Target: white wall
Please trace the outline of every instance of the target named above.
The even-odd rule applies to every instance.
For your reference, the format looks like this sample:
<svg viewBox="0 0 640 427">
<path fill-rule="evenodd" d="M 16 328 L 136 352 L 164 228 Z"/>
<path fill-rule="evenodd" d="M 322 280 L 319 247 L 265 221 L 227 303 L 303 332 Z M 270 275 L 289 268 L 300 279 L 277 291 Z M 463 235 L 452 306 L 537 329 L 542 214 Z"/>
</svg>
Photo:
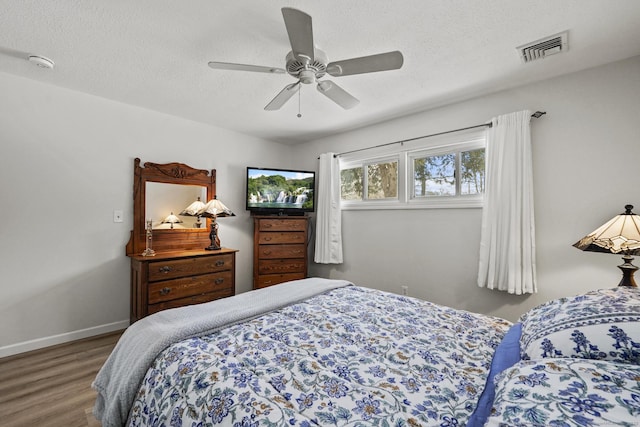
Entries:
<svg viewBox="0 0 640 427">
<path fill-rule="evenodd" d="M 190 121 L 5 74 L 0 73 L 0 239 L 0 356 L 125 327 L 129 317 L 129 260 L 124 254 L 132 224 L 132 208 L 133 158 L 159 163 L 178 161 L 200 169 L 217 169 L 217 194 L 238 216 L 219 220 L 222 245 L 238 249 L 236 274 L 238 293 L 252 288 L 252 224 L 244 207 L 244 176 L 247 165 L 290 167 L 291 156 L 289 147 Z M 124 210 L 124 223 L 113 223 L 113 209 Z"/>
<path fill-rule="evenodd" d="M 546 111 L 547 115 L 532 122 L 537 250 L 538 293 L 531 296 L 519 296 L 478 288 L 476 282 L 481 215 L 481 209 L 412 210 L 398 211 L 343 211 L 344 264 L 338 266 L 310 265 L 311 274 L 327 277 L 348 279 L 362 285 L 400 293 L 400 285 L 408 285 L 410 295 L 461 308 L 497 315 L 514 320 L 527 309 L 550 299 L 617 285 L 622 275 L 616 266 L 622 263 L 621 257 L 580 251 L 570 245 L 615 215 L 624 211 L 624 205 L 630 203 L 636 206 L 635 213 L 640 213 L 640 56 L 631 59 L 401 118 L 305 144 L 296 148 L 298 158 L 307 162 L 306 167 L 316 167 L 316 157 L 323 152 L 341 152 L 482 123 L 497 115 L 525 109 Z"/>
<path fill-rule="evenodd" d="M 201 169 L 217 168 L 219 197 L 239 216 L 219 221 L 223 246 L 238 248 L 237 291 L 251 290 L 252 224 L 244 208 L 244 172 L 247 164 L 316 168 L 318 153 L 330 151 L 339 152 L 486 122 L 492 116 L 522 109 L 545 110 L 549 114 L 533 122 L 534 164 L 539 294 L 521 297 L 478 288 L 475 283 L 481 210 L 343 211 L 345 263 L 339 266 L 311 265 L 310 274 L 352 280 L 356 283 L 400 293 L 400 285 L 408 285 L 410 295 L 461 308 L 499 315 L 514 320 L 527 309 L 549 299 L 618 284 L 618 256 L 581 252 L 570 245 L 632 203 L 640 214 L 640 191 L 636 188 L 640 177 L 640 57 L 414 115 L 295 147 L 287 146 L 0 73 L 0 267 L 0 356 L 124 327 L 127 323 L 129 306 L 129 262 L 123 251 L 131 229 L 133 157 L 158 163 L 179 161 Z M 124 210 L 125 223 L 113 223 L 113 209 Z"/>
</svg>

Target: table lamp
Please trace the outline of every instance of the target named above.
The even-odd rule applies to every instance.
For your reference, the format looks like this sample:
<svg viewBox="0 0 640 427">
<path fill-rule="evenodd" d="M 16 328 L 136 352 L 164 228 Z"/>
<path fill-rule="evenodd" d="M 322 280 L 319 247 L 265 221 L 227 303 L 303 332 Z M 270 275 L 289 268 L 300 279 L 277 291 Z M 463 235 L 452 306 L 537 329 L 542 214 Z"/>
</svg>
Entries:
<svg viewBox="0 0 640 427">
<path fill-rule="evenodd" d="M 634 272 L 639 268 L 631 263 L 633 259 L 632 255 L 636 255 L 640 254 L 640 216 L 632 213 L 633 205 L 625 205 L 625 212 L 616 216 L 606 223 L 577 242 L 573 246 L 581 250 L 617 254 L 622 254 L 623 264 L 618 266 L 623 273 L 623 277 L 618 286 L 633 287 L 637 287 L 634 278 Z"/>
<path fill-rule="evenodd" d="M 211 242 L 210 246 L 203 249 L 208 250 L 221 250 L 220 242 L 217 231 L 218 229 L 218 225 L 216 221 L 218 217 L 222 217 L 235 216 L 235 214 L 214 196 L 214 198 L 198 211 L 198 215 L 212 219 L 211 224 L 210 238 Z"/>
<path fill-rule="evenodd" d="M 168 223 L 170 224 L 170 228 L 173 229 L 174 228 L 174 224 L 178 223 L 182 223 L 183 221 L 171 212 L 170 215 L 165 218 L 161 223 L 166 224 L 164 223 Z"/>
<path fill-rule="evenodd" d="M 201 216 L 197 213 L 206 206 L 201 200 L 200 197 L 197 197 L 197 200 L 192 203 L 182 211 L 179 215 L 186 216 L 195 216 L 198 218 L 194 224 L 195 228 L 201 228 L 202 223 L 201 220 Z"/>
</svg>

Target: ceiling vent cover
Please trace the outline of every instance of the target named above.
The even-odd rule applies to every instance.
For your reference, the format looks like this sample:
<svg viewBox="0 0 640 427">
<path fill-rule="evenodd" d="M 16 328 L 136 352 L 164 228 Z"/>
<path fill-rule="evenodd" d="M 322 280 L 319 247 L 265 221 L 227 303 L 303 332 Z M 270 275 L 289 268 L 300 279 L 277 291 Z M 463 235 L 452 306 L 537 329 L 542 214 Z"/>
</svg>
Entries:
<svg viewBox="0 0 640 427">
<path fill-rule="evenodd" d="M 523 62 L 527 63 L 535 60 L 544 58 L 548 56 L 560 53 L 568 50 L 568 32 L 567 31 L 550 36 L 518 47 L 517 49 Z"/>
</svg>

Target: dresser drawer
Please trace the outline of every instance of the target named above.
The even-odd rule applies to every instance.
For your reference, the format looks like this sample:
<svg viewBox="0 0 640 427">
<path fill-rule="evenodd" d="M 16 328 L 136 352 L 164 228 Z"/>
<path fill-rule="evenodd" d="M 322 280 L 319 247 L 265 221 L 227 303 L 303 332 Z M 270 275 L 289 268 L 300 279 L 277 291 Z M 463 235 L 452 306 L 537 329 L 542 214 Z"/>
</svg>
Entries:
<svg viewBox="0 0 640 427">
<path fill-rule="evenodd" d="M 228 270 L 232 268 L 233 264 L 233 254 L 225 254 L 227 255 L 204 257 L 199 257 L 171 260 L 156 262 L 150 262 L 148 268 L 148 281 L 155 281 L 214 272 Z"/>
<path fill-rule="evenodd" d="M 277 260 L 261 260 L 258 264 L 258 270 L 260 274 L 268 274 L 291 273 L 304 273 L 306 270 L 306 265 L 304 259 L 279 259 Z"/>
<path fill-rule="evenodd" d="M 259 231 L 306 231 L 307 223 L 306 219 L 297 220 L 288 218 L 290 219 L 260 219 L 259 224 Z"/>
<path fill-rule="evenodd" d="M 262 275 L 257 279 L 256 288 L 262 288 L 285 282 L 293 280 L 297 280 L 306 278 L 304 273 L 287 273 L 285 274 L 274 274 Z"/>
<path fill-rule="evenodd" d="M 226 290 L 232 293 L 233 287 L 233 279 L 231 270 L 226 272 L 215 273 L 162 281 L 149 284 L 148 291 L 148 304 L 154 304 L 160 302 L 172 300 L 219 290 Z"/>
<path fill-rule="evenodd" d="M 148 314 L 150 314 L 167 309 L 208 302 L 233 295 L 233 292 L 228 290 L 218 290 L 218 291 L 202 294 L 192 296 L 168 301 L 155 304 L 148 305 Z"/>
<path fill-rule="evenodd" d="M 292 244 L 294 243 L 305 244 L 306 233 L 302 232 L 266 232 L 262 234 L 261 232 L 257 243 L 261 245 L 266 244 Z"/>
<path fill-rule="evenodd" d="M 297 258 L 304 258 L 306 249 L 305 244 L 284 244 L 282 245 L 259 245 L 258 250 L 258 257 L 262 259 Z"/>
</svg>

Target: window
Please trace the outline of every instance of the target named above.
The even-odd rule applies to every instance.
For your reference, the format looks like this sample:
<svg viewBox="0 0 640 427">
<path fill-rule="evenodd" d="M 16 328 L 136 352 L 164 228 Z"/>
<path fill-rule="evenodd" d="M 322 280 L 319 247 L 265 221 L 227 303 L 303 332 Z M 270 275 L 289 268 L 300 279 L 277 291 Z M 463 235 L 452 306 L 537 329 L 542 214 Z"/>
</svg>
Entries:
<svg viewBox="0 0 640 427">
<path fill-rule="evenodd" d="M 376 157 L 368 158 L 340 158 L 341 166 L 341 204 L 344 209 L 395 208 L 481 207 L 485 186 L 485 140 L 484 131 L 476 131 L 461 135 L 449 135 L 436 140 L 428 138 L 414 141 L 410 144 L 398 144 Z"/>
<path fill-rule="evenodd" d="M 363 167 L 354 167 L 352 168 L 341 169 L 340 173 L 341 175 L 341 200 L 361 200 L 363 197 Z"/>
<path fill-rule="evenodd" d="M 428 152 L 413 154 L 409 154 L 413 171 L 413 188 L 412 198 L 432 198 L 456 196 L 477 195 L 484 193 L 484 178 L 485 174 L 484 147 L 471 150 L 450 152 L 439 154 L 432 154 Z"/>
<path fill-rule="evenodd" d="M 381 200 L 398 200 L 398 159 L 384 159 L 360 163 L 357 167 L 352 165 L 341 169 L 341 198 L 346 201 Z"/>
<path fill-rule="evenodd" d="M 485 188 L 485 151 L 484 147 L 479 149 L 461 152 L 460 157 L 461 166 L 460 167 L 460 195 L 484 194 Z"/>
<path fill-rule="evenodd" d="M 386 161 L 367 165 L 367 191 L 368 199 L 372 200 L 377 199 L 382 199 L 397 198 L 398 190 L 398 161 Z"/>
</svg>

